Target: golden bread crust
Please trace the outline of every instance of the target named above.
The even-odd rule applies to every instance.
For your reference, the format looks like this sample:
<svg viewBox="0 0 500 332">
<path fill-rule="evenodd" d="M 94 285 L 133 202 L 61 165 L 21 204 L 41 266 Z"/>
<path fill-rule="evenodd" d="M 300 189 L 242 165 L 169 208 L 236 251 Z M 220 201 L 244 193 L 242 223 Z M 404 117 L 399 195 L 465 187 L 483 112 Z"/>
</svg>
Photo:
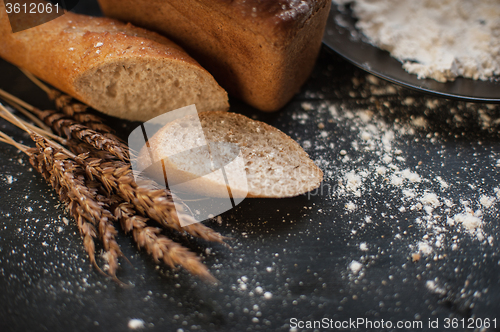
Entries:
<svg viewBox="0 0 500 332">
<path fill-rule="evenodd" d="M 156 33 L 108 18 L 99 18 L 75 14 L 69 12 L 58 18 L 36 27 L 16 33 L 12 33 L 3 2 L 0 0 L 0 57 L 31 72 L 48 83 L 87 104 L 105 113 L 135 120 L 140 120 L 140 114 L 117 114 L 116 110 L 102 109 L 91 96 L 77 88 L 77 82 L 84 74 L 92 72 L 96 68 L 110 64 L 127 62 L 155 62 L 175 63 L 185 67 L 189 71 L 195 71 L 204 77 L 224 93 L 209 73 L 204 69 L 179 46 L 166 38 Z M 226 98 L 226 110 L 228 106 Z M 28 19 L 27 15 L 23 16 Z"/>
<path fill-rule="evenodd" d="M 275 111 L 286 104 L 300 88 L 310 74 L 321 46 L 323 34 L 331 4 L 330 0 L 307 1 L 293 0 L 144 0 L 99 0 L 102 10 L 106 15 L 160 32 L 181 45 L 206 68 L 210 71 L 221 85 L 230 93 L 259 109 L 266 111 Z"/>
</svg>

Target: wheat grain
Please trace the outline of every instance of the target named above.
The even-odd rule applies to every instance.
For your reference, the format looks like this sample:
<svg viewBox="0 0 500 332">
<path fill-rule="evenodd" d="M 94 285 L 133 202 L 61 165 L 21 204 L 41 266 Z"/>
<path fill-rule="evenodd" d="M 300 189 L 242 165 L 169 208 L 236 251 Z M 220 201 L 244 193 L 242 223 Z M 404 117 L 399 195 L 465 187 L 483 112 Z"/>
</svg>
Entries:
<svg viewBox="0 0 500 332">
<path fill-rule="evenodd" d="M 39 80 L 33 75 L 24 69 L 20 69 L 27 77 L 44 91 L 45 91 L 50 100 L 54 101 L 57 110 L 58 110 L 69 116 L 73 117 L 76 121 L 80 122 L 86 126 L 101 133 L 112 134 L 109 138 L 119 140 L 119 138 L 113 135 L 114 130 L 103 124 L 103 119 L 95 115 L 87 112 L 88 106 L 77 101 L 73 98 L 55 89 L 50 88 Z"/>
<path fill-rule="evenodd" d="M 90 261 L 98 270 L 102 272 L 95 259 L 95 248 L 94 239 L 98 237 L 95 227 L 89 220 L 90 218 L 86 215 L 84 206 L 82 206 L 84 201 L 88 201 L 87 196 L 80 200 L 71 194 L 67 184 L 73 185 L 75 181 L 73 181 L 74 177 L 71 173 L 63 179 L 60 175 L 63 172 L 56 172 L 55 169 L 64 169 L 63 173 L 69 173 L 73 171 L 70 165 L 66 165 L 63 158 L 68 156 L 57 153 L 50 149 L 41 154 L 39 148 L 32 148 L 26 151 L 29 157 L 29 160 L 32 165 L 54 189 L 57 193 L 60 200 L 66 204 L 69 212 L 76 221 L 80 233 L 83 239 L 84 247 L 86 250 Z"/>
<path fill-rule="evenodd" d="M 43 111 L 24 102 L 4 91 L 0 89 L 0 96 L 13 102 L 21 106 L 35 115 L 60 136 L 64 136 L 69 139 L 74 138 L 87 143 L 100 150 L 106 150 L 116 157 L 121 160 L 129 160 L 130 156 L 129 155 L 128 147 L 122 142 L 119 139 L 109 138 L 109 132 L 105 135 L 89 128 L 85 126 L 73 119 L 62 113 L 57 112 L 53 110 L 47 110 Z"/>
<path fill-rule="evenodd" d="M 116 279 L 117 261 L 122 254 L 115 240 L 116 232 L 111 221 L 117 219 L 116 215 L 111 214 L 108 209 L 111 204 L 134 209 L 132 214 L 120 212 L 120 223 L 127 225 L 126 220 L 132 220 L 133 236 L 139 247 L 143 247 L 157 260 L 162 260 L 170 266 L 181 265 L 192 273 L 209 280 L 214 280 L 206 268 L 199 260 L 197 256 L 179 244 L 160 234 L 161 229 L 147 226 L 139 221 L 144 220 L 134 210 L 166 226 L 182 233 L 186 232 L 202 239 L 224 243 L 224 236 L 197 222 L 183 228 L 182 221 L 193 222 L 192 217 L 182 212 L 182 208 L 174 204 L 171 194 L 168 190 L 158 189 L 137 185 L 130 167 L 126 146 L 113 138 L 112 133 L 100 134 L 55 111 L 41 111 L 21 101 L 26 108 L 35 114 L 60 135 L 68 137 L 68 141 L 63 141 L 74 153 L 64 150 L 54 142 L 32 132 L 31 135 L 40 151 L 36 158 L 30 158 L 34 166 L 37 160 L 38 169 L 57 191 L 62 201 L 66 202 L 77 223 L 92 264 L 101 271 L 95 260 L 95 250 L 96 226 L 106 252 L 102 257 L 106 260 L 109 274 Z M 96 120 L 91 116 L 81 114 L 80 120 Z M 58 103 L 68 102 L 62 98 Z M 101 187 L 103 195 L 97 194 Z M 25 131 L 30 131 L 24 124 Z"/>
<path fill-rule="evenodd" d="M 193 274 L 198 276 L 207 281 L 216 282 L 216 280 L 209 272 L 205 265 L 201 263 L 199 257 L 178 243 L 173 241 L 165 236 L 160 234 L 161 229 L 147 226 L 147 218 L 137 215 L 132 204 L 128 203 L 121 203 L 115 209 L 115 217 L 120 221 L 123 230 L 127 233 L 132 232 L 134 238 L 139 248 L 144 248 L 150 254 L 151 254 L 156 262 L 161 260 L 174 269 L 178 264 Z"/>
<path fill-rule="evenodd" d="M 220 234 L 200 223 L 196 223 L 191 216 L 184 213 L 182 207 L 174 203 L 170 191 L 163 189 L 152 189 L 151 186 L 143 185 L 139 186 L 135 180 L 129 163 L 118 160 L 109 160 L 109 155 L 104 151 L 93 151 L 93 147 L 83 144 L 76 144 L 74 143 L 69 145 L 70 149 L 81 156 L 77 159 L 85 168 L 89 175 L 97 178 L 105 187 L 109 193 L 114 189 L 121 198 L 130 203 L 141 213 L 146 215 L 159 223 L 164 227 L 168 227 L 180 232 L 185 232 L 208 241 L 223 243 L 225 238 Z M 83 158 L 84 154 L 96 156 L 99 158 L 93 158 L 89 157 Z M 184 223 L 189 225 L 184 227 L 180 226 Z"/>
</svg>

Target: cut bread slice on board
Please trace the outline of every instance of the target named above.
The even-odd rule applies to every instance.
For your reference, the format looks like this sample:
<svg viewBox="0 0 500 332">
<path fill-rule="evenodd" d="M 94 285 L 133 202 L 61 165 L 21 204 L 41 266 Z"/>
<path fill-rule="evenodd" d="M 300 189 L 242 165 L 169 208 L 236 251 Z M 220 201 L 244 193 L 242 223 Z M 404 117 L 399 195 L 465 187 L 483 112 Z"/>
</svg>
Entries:
<svg viewBox="0 0 500 332">
<path fill-rule="evenodd" d="M 31 72 L 38 77 L 79 100 L 106 114 L 134 121 L 146 121 L 158 115 L 187 105 L 196 104 L 198 111 L 223 111 L 229 108 L 227 94 L 218 84 L 215 79 L 180 47 L 166 38 L 155 33 L 110 19 L 79 15 L 69 12 L 56 19 L 30 29 L 13 33 L 2 0 L 0 0 L 0 57 Z M 22 15 L 18 19 L 29 20 L 31 15 Z"/>
<path fill-rule="evenodd" d="M 155 162 L 162 161 L 164 169 L 152 168 L 148 175 L 161 182 L 165 172 L 168 184 L 185 182 L 187 189 L 202 195 L 220 197 L 219 193 L 229 192 L 234 197 L 264 197 L 275 198 L 296 196 L 318 188 L 324 175 L 298 143 L 279 130 L 262 122 L 256 121 L 239 114 L 222 112 L 205 112 L 175 120 L 167 124 L 156 133 L 139 153 L 138 169 L 146 169 Z M 224 169 L 224 174 L 216 173 L 220 169 Z"/>
</svg>

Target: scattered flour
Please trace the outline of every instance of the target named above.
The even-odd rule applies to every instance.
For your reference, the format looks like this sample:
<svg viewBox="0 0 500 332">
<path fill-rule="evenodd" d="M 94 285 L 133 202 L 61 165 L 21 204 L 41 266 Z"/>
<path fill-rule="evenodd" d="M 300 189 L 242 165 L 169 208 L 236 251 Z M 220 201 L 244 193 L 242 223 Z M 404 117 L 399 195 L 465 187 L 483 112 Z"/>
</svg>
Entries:
<svg viewBox="0 0 500 332">
<path fill-rule="evenodd" d="M 480 203 L 483 207 L 487 209 L 491 207 L 495 202 L 495 198 L 490 196 L 484 195 L 483 194 L 480 198 Z"/>
<path fill-rule="evenodd" d="M 355 260 L 354 260 L 349 264 L 349 268 L 354 274 L 358 274 L 361 269 L 362 269 L 363 266 L 364 265 L 359 262 Z"/>
<path fill-rule="evenodd" d="M 482 222 L 480 217 L 476 215 L 472 214 L 465 214 L 461 213 L 463 214 L 456 214 L 453 218 L 454 222 L 461 223 L 467 230 L 472 231 L 473 231 L 481 227 Z"/>
<path fill-rule="evenodd" d="M 373 45 L 390 52 L 392 56 L 401 61 L 404 69 L 420 78 L 432 78 L 442 83 L 460 76 L 475 79 L 486 80 L 495 75 L 500 75 L 500 6 L 498 0 L 483 0 L 479 1 L 461 0 L 424 0 L 420 1 L 408 0 L 333 0 L 337 3 L 342 4 L 354 2 L 353 9 L 355 16 L 359 19 L 356 25 Z M 417 126 L 425 126 L 425 122 L 418 119 L 413 123 Z"/>
<path fill-rule="evenodd" d="M 433 250 L 431 245 L 428 244 L 430 243 L 424 242 L 419 242 L 418 245 L 418 251 L 425 255 L 429 255 L 431 254 Z"/>
<path fill-rule="evenodd" d="M 11 175 L 6 175 L 5 178 L 7 184 L 14 184 L 12 183 L 18 180 L 16 179 Z"/>
<path fill-rule="evenodd" d="M 132 330 L 141 329 L 143 329 L 145 326 L 145 322 L 141 319 L 130 319 L 128 323 L 128 328 Z"/>
<path fill-rule="evenodd" d="M 338 103 L 324 102 L 317 107 L 318 115 L 310 115 L 309 122 L 317 117 L 319 123 L 334 123 L 347 132 L 345 142 L 341 138 L 332 148 L 337 154 L 337 160 L 330 160 L 320 156 L 316 161 L 325 171 L 325 176 L 337 183 L 335 190 L 331 192 L 334 204 L 343 207 L 353 221 L 351 232 L 354 239 L 362 228 L 391 225 L 394 241 L 406 241 L 408 255 L 415 263 L 421 256 L 433 261 L 446 259 L 448 250 L 456 251 L 461 249 L 466 238 L 483 246 L 494 246 L 494 237 L 486 233 L 492 226 L 489 221 L 499 214 L 495 203 L 500 199 L 500 188 L 485 186 L 482 178 L 461 179 L 454 174 L 466 174 L 470 170 L 464 163 L 463 172 L 449 174 L 448 167 L 443 165 L 442 171 L 424 164 L 429 157 L 409 155 L 407 145 L 411 142 L 418 144 L 430 144 L 437 155 L 441 156 L 447 151 L 438 147 L 443 144 L 439 133 L 434 132 L 427 116 L 414 116 L 403 120 L 387 121 L 384 115 L 392 113 L 391 103 L 382 101 L 383 111 L 375 112 L 373 106 L 350 106 Z M 367 256 L 371 243 L 359 241 L 358 245 L 360 257 L 349 257 L 348 270 L 357 280 L 364 277 L 363 269 L 368 267 L 375 256 Z M 423 101 L 424 106 L 439 112 L 440 101 L 429 99 Z M 478 107 L 464 103 L 458 106 L 461 112 L 480 112 Z M 311 144 L 317 148 L 324 142 L 325 149 L 329 146 L 331 138 L 326 138 L 318 134 L 320 140 Z M 411 106 L 419 101 L 412 97 L 401 100 L 401 105 Z M 366 75 L 366 83 L 386 84 L 370 79 L 371 75 Z M 384 209 L 373 209 L 373 200 L 378 200 L 377 205 L 384 206 Z M 493 166 L 498 158 L 492 151 Z M 478 125 L 483 121 L 478 117 Z M 460 162 L 460 157 L 452 162 Z M 488 215 L 488 223 L 484 217 Z"/>
</svg>

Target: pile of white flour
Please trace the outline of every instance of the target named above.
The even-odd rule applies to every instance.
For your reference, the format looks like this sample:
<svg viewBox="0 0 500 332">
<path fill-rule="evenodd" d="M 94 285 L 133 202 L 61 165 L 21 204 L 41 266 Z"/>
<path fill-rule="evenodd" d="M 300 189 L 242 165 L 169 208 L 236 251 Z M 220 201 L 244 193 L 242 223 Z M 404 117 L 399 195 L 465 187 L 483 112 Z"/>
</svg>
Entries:
<svg viewBox="0 0 500 332">
<path fill-rule="evenodd" d="M 495 75 L 500 75 L 500 0 L 417 0 L 332 0 L 339 4 L 353 3 L 354 14 L 359 20 L 356 25 L 370 41 L 373 45 L 390 52 L 392 56 L 401 61 L 405 70 L 416 75 L 420 78 L 432 78 L 440 82 L 445 82 L 459 76 L 475 79 L 486 80 Z"/>
</svg>

